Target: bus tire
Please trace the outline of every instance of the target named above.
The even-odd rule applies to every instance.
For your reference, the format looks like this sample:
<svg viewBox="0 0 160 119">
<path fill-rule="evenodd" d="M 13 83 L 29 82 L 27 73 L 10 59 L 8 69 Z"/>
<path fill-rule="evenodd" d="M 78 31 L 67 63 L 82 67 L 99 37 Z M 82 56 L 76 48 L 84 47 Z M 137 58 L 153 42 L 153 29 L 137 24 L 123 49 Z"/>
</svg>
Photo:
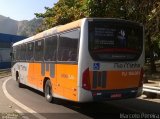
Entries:
<svg viewBox="0 0 160 119">
<path fill-rule="evenodd" d="M 18 85 L 19 88 L 24 88 L 24 86 L 20 81 L 19 73 L 17 73 L 16 76 L 16 78 Z"/>
<path fill-rule="evenodd" d="M 52 90 L 52 86 L 50 80 L 47 80 L 45 84 L 45 92 L 44 90 L 46 100 L 50 103 L 53 102 Z"/>
<path fill-rule="evenodd" d="M 18 84 L 18 85 L 19 88 L 23 88 L 24 87 L 22 83 L 21 84 L 19 74 L 20 73 L 16 72 L 16 80 Z"/>
</svg>

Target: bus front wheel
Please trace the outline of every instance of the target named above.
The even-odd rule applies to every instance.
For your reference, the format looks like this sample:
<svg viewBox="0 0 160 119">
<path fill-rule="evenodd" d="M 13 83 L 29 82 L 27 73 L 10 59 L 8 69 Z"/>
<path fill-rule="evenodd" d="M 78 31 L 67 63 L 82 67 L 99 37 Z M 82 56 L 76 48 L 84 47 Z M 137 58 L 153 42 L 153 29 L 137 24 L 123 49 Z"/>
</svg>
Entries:
<svg viewBox="0 0 160 119">
<path fill-rule="evenodd" d="M 24 86 L 20 81 L 19 73 L 16 73 L 16 78 L 18 85 L 19 88 L 24 88 Z"/>
<path fill-rule="evenodd" d="M 51 103 L 52 102 L 53 102 L 52 90 L 52 86 L 50 80 L 47 80 L 45 84 L 45 97 L 47 101 Z"/>
</svg>

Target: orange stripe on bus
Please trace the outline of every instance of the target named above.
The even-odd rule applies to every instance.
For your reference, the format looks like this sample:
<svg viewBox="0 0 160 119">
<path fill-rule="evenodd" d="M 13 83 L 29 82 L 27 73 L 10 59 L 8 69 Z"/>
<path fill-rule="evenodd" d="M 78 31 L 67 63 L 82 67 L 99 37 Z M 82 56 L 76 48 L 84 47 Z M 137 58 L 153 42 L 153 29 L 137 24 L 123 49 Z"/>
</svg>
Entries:
<svg viewBox="0 0 160 119">
<path fill-rule="evenodd" d="M 111 90 L 114 89 L 120 89 L 131 88 L 138 87 L 139 82 L 140 78 L 140 70 L 134 70 L 130 71 L 111 71 L 107 72 L 107 89 Z"/>
<path fill-rule="evenodd" d="M 49 70 L 46 70 L 46 64 L 45 67 L 45 75 L 43 76 L 41 71 L 42 69 L 42 64 L 40 63 L 31 63 L 29 64 L 28 77 L 28 83 L 33 86 L 43 90 L 43 86 L 44 78 L 47 77 L 51 80 L 52 85 L 53 89 L 52 87 L 53 92 L 61 96 L 71 100 L 78 101 L 78 89 L 77 91 L 78 83 L 78 65 L 65 64 L 61 64 L 49 65 Z M 51 73 L 50 66 L 54 66 L 54 68 L 52 68 L 55 72 L 54 71 L 55 75 L 53 79 L 51 76 Z"/>
<path fill-rule="evenodd" d="M 130 71 L 105 71 L 107 72 L 103 71 L 90 71 L 90 81 L 92 89 L 93 90 L 109 90 L 120 89 L 131 88 L 138 87 L 138 86 L 140 79 L 140 70 L 132 70 Z"/>
<path fill-rule="evenodd" d="M 62 92 L 63 90 L 63 93 L 61 92 L 63 96 L 69 99 L 76 101 L 78 100 L 78 94 L 77 90 L 78 78 L 78 65 L 64 64 L 57 64 L 57 84 L 59 85 L 58 89 L 59 87 Z"/>
</svg>

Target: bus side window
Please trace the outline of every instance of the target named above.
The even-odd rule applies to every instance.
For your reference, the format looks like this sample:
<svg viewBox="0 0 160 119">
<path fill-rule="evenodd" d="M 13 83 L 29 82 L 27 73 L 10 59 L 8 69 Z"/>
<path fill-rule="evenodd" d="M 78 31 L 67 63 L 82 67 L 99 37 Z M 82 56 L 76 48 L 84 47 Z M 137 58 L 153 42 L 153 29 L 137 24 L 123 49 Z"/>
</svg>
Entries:
<svg viewBox="0 0 160 119">
<path fill-rule="evenodd" d="M 28 43 L 27 46 L 26 59 L 29 61 L 33 61 L 34 59 L 34 54 L 33 56 L 34 48 L 34 42 L 30 42 L 32 43 Z"/>
<path fill-rule="evenodd" d="M 58 61 L 77 61 L 78 51 L 79 35 L 79 29 L 75 29 L 77 30 L 74 30 L 60 34 L 59 42 L 58 51 Z"/>
<path fill-rule="evenodd" d="M 69 54 L 69 49 L 63 49 L 61 54 L 60 61 L 67 61 L 69 57 L 68 52 Z"/>
<path fill-rule="evenodd" d="M 43 61 L 44 58 L 43 58 L 44 44 L 44 40 L 42 39 L 43 40 L 39 40 L 35 42 L 35 52 L 34 57 L 36 61 Z"/>
<path fill-rule="evenodd" d="M 15 47 L 12 47 L 12 51 L 11 56 L 12 61 L 15 61 L 15 54 L 16 50 L 15 52 Z"/>
<path fill-rule="evenodd" d="M 75 48 L 74 50 L 69 52 L 69 56 L 68 61 L 76 61 L 77 59 L 77 52 Z"/>
<path fill-rule="evenodd" d="M 26 60 L 26 44 L 22 44 L 24 45 L 21 45 L 20 56 L 20 60 L 22 60 L 22 61 Z"/>
<path fill-rule="evenodd" d="M 17 46 L 13 47 L 13 61 L 16 61 L 16 49 L 17 51 L 16 47 Z"/>
<path fill-rule="evenodd" d="M 21 46 L 16 46 L 16 61 L 19 61 L 20 59 L 20 54 Z"/>
<path fill-rule="evenodd" d="M 44 57 L 45 61 L 55 61 L 56 60 L 57 46 L 57 36 L 52 36 L 45 39 L 45 52 Z"/>
</svg>

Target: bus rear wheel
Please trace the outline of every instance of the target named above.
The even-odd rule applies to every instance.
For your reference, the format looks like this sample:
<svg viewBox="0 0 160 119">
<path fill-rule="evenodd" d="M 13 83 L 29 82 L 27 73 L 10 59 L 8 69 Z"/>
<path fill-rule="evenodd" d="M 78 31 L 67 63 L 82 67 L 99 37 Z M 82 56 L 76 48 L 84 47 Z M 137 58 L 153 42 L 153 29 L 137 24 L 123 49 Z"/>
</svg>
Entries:
<svg viewBox="0 0 160 119">
<path fill-rule="evenodd" d="M 47 80 L 45 84 L 45 90 L 44 94 L 45 92 L 45 97 L 47 101 L 51 103 L 52 102 L 53 102 L 52 90 L 52 86 L 50 80 Z"/>
</svg>

